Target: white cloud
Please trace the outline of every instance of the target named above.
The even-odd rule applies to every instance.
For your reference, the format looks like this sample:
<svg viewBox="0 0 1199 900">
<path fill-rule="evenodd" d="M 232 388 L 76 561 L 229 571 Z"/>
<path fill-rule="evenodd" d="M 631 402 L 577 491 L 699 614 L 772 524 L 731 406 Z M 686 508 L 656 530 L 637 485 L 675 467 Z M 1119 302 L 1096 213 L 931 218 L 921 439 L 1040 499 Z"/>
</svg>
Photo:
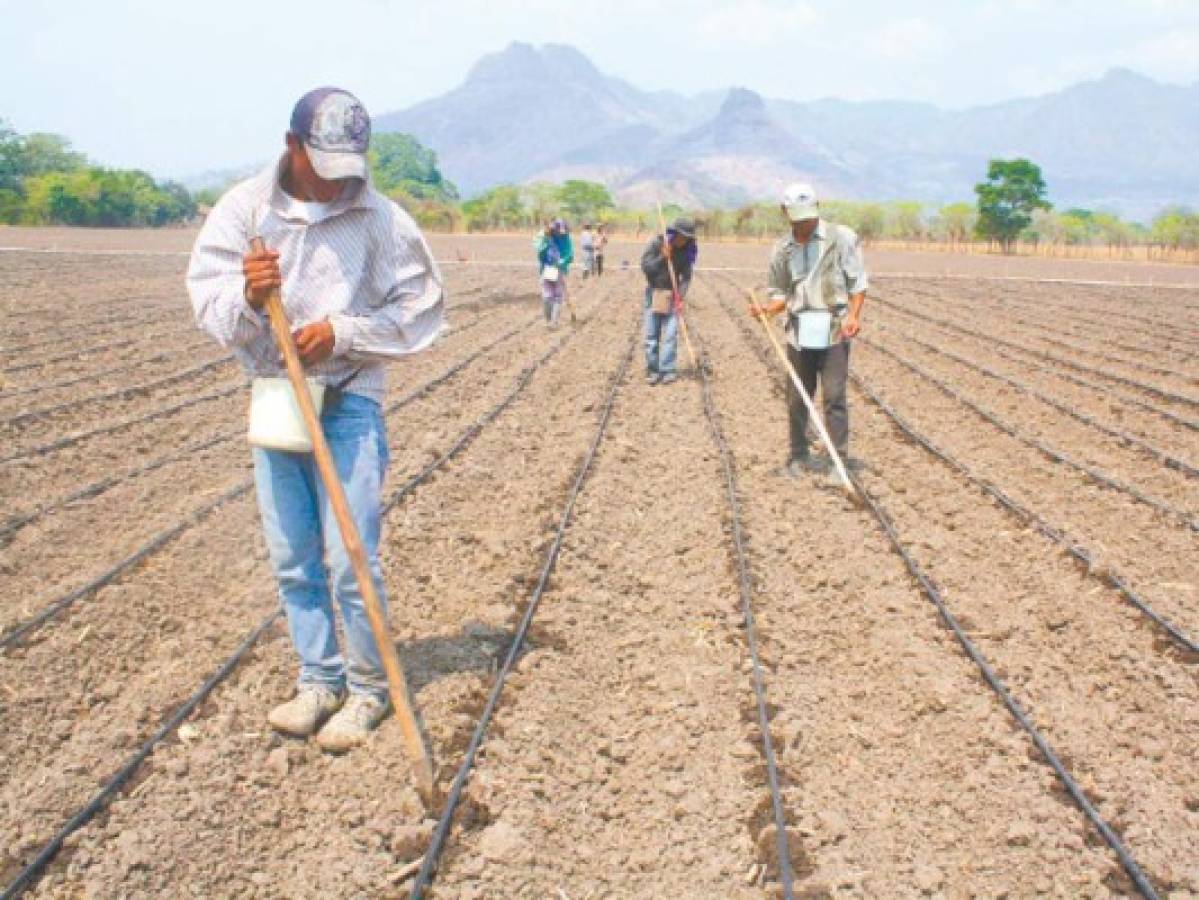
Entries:
<svg viewBox="0 0 1199 900">
<path fill-rule="evenodd" d="M 1122 56 L 1121 63 L 1153 77 L 1168 81 L 1185 82 L 1199 80 L 1199 29 L 1186 30 L 1176 29 L 1143 40 Z"/>
<path fill-rule="evenodd" d="M 865 32 L 860 39 L 861 46 L 867 54 L 891 61 L 906 62 L 916 62 L 940 55 L 948 45 L 947 35 L 941 28 L 925 20 L 917 18 L 906 18 L 889 22 L 875 30 Z"/>
<path fill-rule="evenodd" d="M 739 3 L 722 4 L 701 14 L 696 22 L 696 30 L 701 38 L 714 43 L 756 46 L 766 46 L 780 43 L 818 24 L 821 18 L 812 5 L 802 2 L 777 3 L 766 0 L 745 0 Z"/>
</svg>

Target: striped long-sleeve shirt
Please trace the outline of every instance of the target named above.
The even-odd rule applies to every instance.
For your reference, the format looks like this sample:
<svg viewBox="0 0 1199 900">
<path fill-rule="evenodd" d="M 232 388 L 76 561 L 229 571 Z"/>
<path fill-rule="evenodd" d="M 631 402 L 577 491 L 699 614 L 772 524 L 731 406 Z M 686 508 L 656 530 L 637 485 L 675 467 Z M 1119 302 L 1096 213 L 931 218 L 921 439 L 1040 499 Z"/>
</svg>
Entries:
<svg viewBox="0 0 1199 900">
<path fill-rule="evenodd" d="M 257 176 L 235 186 L 214 206 L 193 248 L 186 282 L 197 324 L 223 346 L 231 348 L 249 375 L 281 375 L 286 372 L 266 318 L 247 304 L 242 263 L 256 225 L 268 248 L 278 251 L 285 310 L 293 328 L 327 319 L 334 329 L 335 343 L 331 358 L 309 369 L 308 375 L 380 401 L 385 389 L 384 362 L 428 348 L 444 325 L 444 290 L 442 276 L 424 239 L 411 217 L 367 183 L 352 182 L 342 197 L 330 204 L 304 203 L 289 196 L 279 185 L 282 160 Z"/>
</svg>

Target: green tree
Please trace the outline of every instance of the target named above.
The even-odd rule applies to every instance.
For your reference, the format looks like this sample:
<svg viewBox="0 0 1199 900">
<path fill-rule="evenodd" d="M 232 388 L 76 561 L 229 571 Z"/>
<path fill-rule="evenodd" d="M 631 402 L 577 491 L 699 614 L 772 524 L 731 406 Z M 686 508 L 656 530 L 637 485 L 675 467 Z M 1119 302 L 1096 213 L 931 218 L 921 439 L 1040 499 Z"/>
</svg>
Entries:
<svg viewBox="0 0 1199 900">
<path fill-rule="evenodd" d="M 906 241 L 921 240 L 927 231 L 924 221 L 923 204 L 917 201 L 895 201 L 890 204 L 887 213 L 887 222 L 888 236 Z"/>
<path fill-rule="evenodd" d="M 614 207 L 613 199 L 606 186 L 597 182 L 571 179 L 565 182 L 557 189 L 558 201 L 571 219 L 575 222 L 595 218 L 600 214 Z"/>
<path fill-rule="evenodd" d="M 422 145 L 411 135 L 400 133 L 386 133 L 373 135 L 368 155 L 373 181 L 377 189 L 390 196 L 399 192 L 416 199 L 449 202 L 458 200 L 457 188 L 443 176 L 438 167 L 435 153 Z"/>
<path fill-rule="evenodd" d="M 942 207 L 939 213 L 941 226 L 945 238 L 953 245 L 966 241 L 974 229 L 977 218 L 976 208 L 972 204 L 965 202 L 956 202 Z"/>
<path fill-rule="evenodd" d="M 461 207 L 467 230 L 478 231 L 521 228 L 528 222 L 528 212 L 523 203 L 520 189 L 512 185 L 499 185 L 465 202 Z"/>
<path fill-rule="evenodd" d="M 1039 167 L 1025 158 L 1009 160 L 991 160 L 988 167 L 987 180 L 974 186 L 978 199 L 978 220 L 975 231 L 982 237 L 1000 242 L 1005 252 L 1010 252 L 1017 235 L 1031 223 L 1033 210 L 1053 208 L 1045 198 L 1047 189 Z"/>
<path fill-rule="evenodd" d="M 1154 243 L 1173 250 L 1184 249 L 1192 250 L 1199 246 L 1199 216 L 1187 207 L 1173 206 L 1165 209 L 1155 218 L 1150 227 L 1150 236 Z"/>
</svg>

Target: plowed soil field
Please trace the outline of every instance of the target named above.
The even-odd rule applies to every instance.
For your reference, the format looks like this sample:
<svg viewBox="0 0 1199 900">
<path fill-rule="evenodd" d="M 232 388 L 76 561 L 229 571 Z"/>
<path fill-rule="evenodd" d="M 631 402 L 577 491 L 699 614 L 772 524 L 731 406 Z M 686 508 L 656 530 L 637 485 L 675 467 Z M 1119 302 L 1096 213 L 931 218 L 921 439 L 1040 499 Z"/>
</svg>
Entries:
<svg viewBox="0 0 1199 900">
<path fill-rule="evenodd" d="M 1113 280 L 1107 267 L 1060 273 L 1081 283 L 985 279 L 978 263 L 951 279 L 893 259 L 874 280 L 851 363 L 851 453 L 862 461 L 856 504 L 827 476 L 786 477 L 785 377 L 761 325 L 746 313 L 746 289 L 762 283 L 763 246 L 722 245 L 692 286 L 678 382 L 654 386 L 642 378 L 638 247 L 615 244 L 603 280 L 570 279 L 574 320 L 545 328 L 526 238 L 433 239 L 447 271 L 449 329 L 432 350 L 392 367 L 386 408 L 391 450 L 383 556 L 393 636 L 410 677 L 439 771 L 441 799 L 426 809 L 413 788 L 396 721 L 386 720 L 367 746 L 341 757 L 270 733 L 265 712 L 288 695 L 296 672 L 258 522 L 244 430 L 248 388 L 238 366 L 191 324 L 179 235 L 29 233 L 20 240 L 49 252 L 0 251 L 0 887 L 44 897 L 365 897 L 426 895 L 449 898 L 1024 896 L 1199 896 L 1199 290 L 1080 282 Z M 451 788 L 529 604 L 533 621 L 485 727 L 428 889 L 418 874 Z"/>
</svg>

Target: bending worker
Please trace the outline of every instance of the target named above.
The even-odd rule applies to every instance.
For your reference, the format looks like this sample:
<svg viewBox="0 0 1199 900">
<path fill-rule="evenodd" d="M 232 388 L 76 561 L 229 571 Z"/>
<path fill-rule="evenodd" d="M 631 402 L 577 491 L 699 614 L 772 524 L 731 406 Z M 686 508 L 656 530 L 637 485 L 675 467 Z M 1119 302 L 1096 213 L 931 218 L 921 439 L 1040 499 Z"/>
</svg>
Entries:
<svg viewBox="0 0 1199 900">
<path fill-rule="evenodd" d="M 286 373 L 263 307 L 272 290 L 280 288 L 303 366 L 324 387 L 321 423 L 366 551 L 378 596 L 385 598 L 378 552 L 381 523 L 381 490 L 388 459 L 387 436 L 380 405 L 385 389 L 384 363 L 427 348 L 439 334 L 444 318 L 443 282 L 427 244 L 410 216 L 372 187 L 366 163 L 371 124 L 362 103 L 345 91 L 325 87 L 302 96 L 292 113 L 284 155 L 261 174 L 232 188 L 215 205 L 194 245 L 186 281 L 197 323 L 221 345 L 232 349 L 249 376 L 257 379 Z M 312 454 L 265 448 L 260 443 L 253 451 L 257 497 L 269 553 L 300 667 L 296 695 L 267 715 L 273 729 L 295 736 L 316 735 L 322 748 L 343 751 L 363 741 L 389 710 L 388 684 L 358 586 Z M 331 592 L 336 598 L 344 621 L 346 659 L 339 648 Z M 258 232 L 269 249 L 257 254 L 247 248 Z"/>
<path fill-rule="evenodd" d="M 654 236 L 643 252 L 641 266 L 647 282 L 644 303 L 644 316 L 646 363 L 646 379 L 649 384 L 669 384 L 675 381 L 678 335 L 677 315 L 681 314 L 683 300 L 687 294 L 698 252 L 693 221 L 680 217 L 666 230 L 666 234 Z M 677 293 L 671 278 L 671 264 L 677 280 Z"/>
<path fill-rule="evenodd" d="M 815 401 L 818 380 L 823 401 L 824 420 L 832 442 L 848 468 L 859 469 L 861 463 L 848 457 L 849 431 L 847 388 L 850 342 L 859 333 L 868 280 L 858 236 L 852 229 L 820 219 L 818 199 L 809 184 L 793 184 L 783 193 L 782 210 L 790 226 L 790 234 L 777 242 L 770 257 L 768 279 L 771 302 L 766 308 L 768 315 L 787 314 L 788 357 L 810 397 Z M 813 457 L 808 446 L 808 411 L 793 384 L 788 380 L 790 454 L 786 470 L 793 478 L 805 472 L 826 472 L 831 462 L 826 456 Z"/>
</svg>

